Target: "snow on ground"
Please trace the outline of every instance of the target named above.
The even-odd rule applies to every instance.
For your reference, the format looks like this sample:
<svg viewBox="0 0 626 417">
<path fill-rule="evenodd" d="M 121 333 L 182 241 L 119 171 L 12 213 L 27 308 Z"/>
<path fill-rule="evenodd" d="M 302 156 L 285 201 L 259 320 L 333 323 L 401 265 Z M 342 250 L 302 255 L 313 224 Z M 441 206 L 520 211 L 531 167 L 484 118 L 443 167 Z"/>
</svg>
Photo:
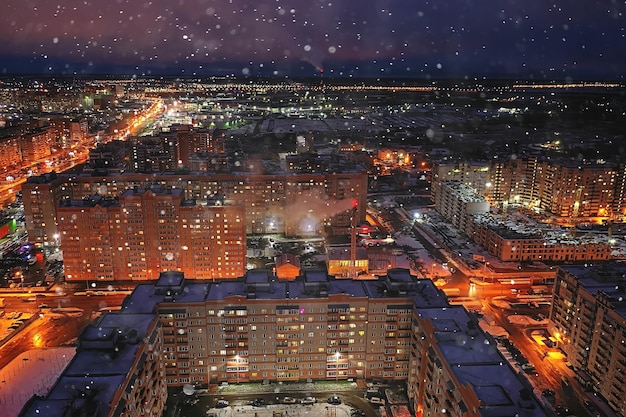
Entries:
<svg viewBox="0 0 626 417">
<path fill-rule="evenodd" d="M 482 330 L 490 334 L 495 337 L 503 336 L 508 338 L 509 334 L 503 327 L 495 325 L 492 325 L 483 320 L 479 320 L 479 326 L 480 326 Z"/>
<path fill-rule="evenodd" d="M 536 320 L 531 317 L 524 315 L 511 315 L 507 317 L 507 318 L 510 323 L 519 325 L 523 326 L 536 325 L 543 325 L 548 323 L 548 320 L 546 319 L 539 321 Z"/>
<path fill-rule="evenodd" d="M 493 297 L 491 300 L 491 304 L 492 304 L 497 307 L 503 309 L 511 309 L 511 304 L 507 301 L 506 301 L 504 297 Z"/>
<path fill-rule="evenodd" d="M 6 366 L 0 370 L 0 408 L 2 417 L 17 417 L 24 404 L 35 394 L 46 395 L 62 371 L 74 356 L 76 349 L 72 347 L 60 347 L 29 350 L 21 354 Z"/>
<path fill-rule="evenodd" d="M 400 246 L 409 248 L 410 253 L 409 256 L 417 261 L 417 263 L 422 265 L 424 275 L 428 276 L 435 275 L 438 277 L 449 277 L 451 274 L 448 269 L 443 267 L 439 261 L 431 257 L 431 254 L 413 237 L 399 233 L 394 236 L 396 244 Z"/>
<path fill-rule="evenodd" d="M 277 415 L 288 417 L 317 417 L 328 416 L 337 417 L 350 416 L 352 407 L 344 404 L 335 406 L 323 403 L 318 403 L 311 405 L 284 405 L 278 404 L 259 407 L 254 407 L 249 405 L 241 406 L 232 406 L 221 409 L 211 409 L 207 411 L 207 416 L 212 417 L 273 417 Z"/>
</svg>

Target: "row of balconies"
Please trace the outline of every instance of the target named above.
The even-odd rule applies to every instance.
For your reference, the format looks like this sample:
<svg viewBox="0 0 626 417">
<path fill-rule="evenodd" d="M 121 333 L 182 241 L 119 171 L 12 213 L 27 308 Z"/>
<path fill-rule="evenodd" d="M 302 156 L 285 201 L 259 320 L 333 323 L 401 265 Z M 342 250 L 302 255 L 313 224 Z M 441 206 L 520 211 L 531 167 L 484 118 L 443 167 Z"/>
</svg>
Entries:
<svg viewBox="0 0 626 417">
<path fill-rule="evenodd" d="M 228 334 L 223 338 L 226 340 L 248 340 L 248 338 L 246 334 L 238 334 L 234 335 L 230 334 Z"/>
</svg>

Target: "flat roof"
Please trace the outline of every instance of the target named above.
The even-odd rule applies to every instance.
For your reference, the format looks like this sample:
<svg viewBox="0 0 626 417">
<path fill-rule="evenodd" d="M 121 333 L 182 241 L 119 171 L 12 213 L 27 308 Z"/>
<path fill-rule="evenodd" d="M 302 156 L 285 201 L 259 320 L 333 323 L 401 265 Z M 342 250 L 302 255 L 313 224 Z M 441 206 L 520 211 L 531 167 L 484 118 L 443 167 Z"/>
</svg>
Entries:
<svg viewBox="0 0 626 417">
<path fill-rule="evenodd" d="M 520 415 L 531 416 L 546 416 L 542 406 L 533 395 L 526 399 L 522 398 L 521 390 L 525 390 L 532 394 L 532 388 L 530 384 L 524 385 L 518 374 L 501 354 L 493 340 L 488 338 L 463 306 L 453 306 L 445 308 L 438 308 L 418 309 L 418 314 L 423 318 L 428 318 L 435 328 L 434 336 L 437 341 L 437 347 L 459 383 L 470 385 L 482 403 L 480 414 L 484 416 Z M 522 408 L 526 414 L 519 413 Z"/>
<path fill-rule="evenodd" d="M 615 262 L 600 262 L 596 263 L 590 262 L 582 265 L 568 265 L 560 266 L 560 268 L 577 279 L 581 286 L 589 293 L 597 297 L 601 295 L 611 306 L 613 310 L 626 319 L 626 264 Z"/>
</svg>

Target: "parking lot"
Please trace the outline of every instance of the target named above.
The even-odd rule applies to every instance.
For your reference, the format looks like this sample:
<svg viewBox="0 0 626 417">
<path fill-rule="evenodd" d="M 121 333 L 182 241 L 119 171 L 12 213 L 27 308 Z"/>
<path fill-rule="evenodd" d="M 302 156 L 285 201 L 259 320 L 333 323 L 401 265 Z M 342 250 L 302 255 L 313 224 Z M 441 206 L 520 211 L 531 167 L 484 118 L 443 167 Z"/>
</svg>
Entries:
<svg viewBox="0 0 626 417">
<path fill-rule="evenodd" d="M 255 383 L 225 386 L 209 392 L 202 390 L 194 392 L 175 390 L 169 392 L 165 417 L 293 417 L 331 416 L 336 417 L 380 417 L 385 406 L 385 392 L 394 392 L 394 400 L 404 404 L 406 400 L 405 386 L 395 386 L 387 390 L 388 385 L 382 386 L 357 387 L 355 383 L 346 382 L 330 383 L 326 380 L 310 383 L 297 383 L 264 385 Z"/>
<path fill-rule="evenodd" d="M 348 417 L 352 416 L 355 409 L 346 404 L 335 405 L 331 405 L 324 403 L 317 403 L 310 405 L 304 405 L 296 404 L 292 405 L 280 404 L 275 404 L 257 407 L 251 405 L 231 406 L 220 409 L 213 408 L 206 411 L 206 417 L 306 417 L 325 416 Z"/>
</svg>

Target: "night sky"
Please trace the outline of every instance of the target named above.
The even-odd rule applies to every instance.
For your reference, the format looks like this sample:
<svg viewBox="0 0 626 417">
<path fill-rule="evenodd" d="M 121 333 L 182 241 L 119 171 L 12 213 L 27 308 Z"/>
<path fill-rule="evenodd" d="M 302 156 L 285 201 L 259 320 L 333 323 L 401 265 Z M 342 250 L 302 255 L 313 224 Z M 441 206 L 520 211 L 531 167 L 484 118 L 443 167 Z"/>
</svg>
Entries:
<svg viewBox="0 0 626 417">
<path fill-rule="evenodd" d="M 319 76 L 323 69 L 324 77 L 491 77 L 553 79 L 600 79 L 623 80 L 626 69 L 626 1 L 622 0 L 301 0 L 103 0 L 99 1 L 3 0 L 0 15 L 0 74 L 121 74 L 154 75 Z"/>
</svg>

